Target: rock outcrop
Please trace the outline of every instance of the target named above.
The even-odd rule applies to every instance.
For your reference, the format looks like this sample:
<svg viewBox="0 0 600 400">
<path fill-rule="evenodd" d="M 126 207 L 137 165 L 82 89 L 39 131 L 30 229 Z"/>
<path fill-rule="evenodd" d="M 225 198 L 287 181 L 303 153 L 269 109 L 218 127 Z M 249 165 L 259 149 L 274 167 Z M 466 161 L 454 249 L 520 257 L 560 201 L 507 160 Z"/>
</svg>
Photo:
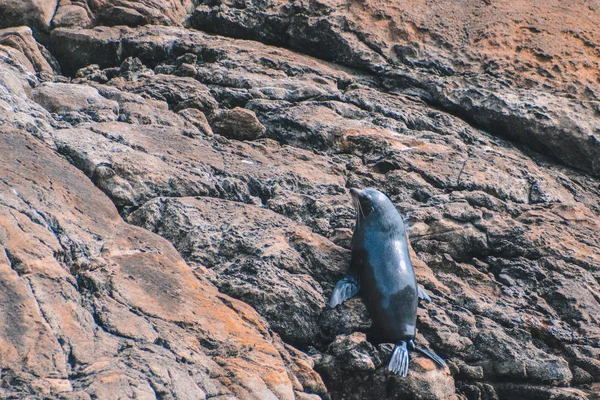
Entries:
<svg viewBox="0 0 600 400">
<path fill-rule="evenodd" d="M 599 19 L 592 1 L 566 7 L 553 0 L 537 7 L 507 1 L 465 2 L 460 9 L 440 0 L 392 4 L 370 0 L 364 2 L 106 1 L 0 2 L 0 85 L 0 397 L 82 399 L 144 398 L 367 399 L 597 399 L 600 395 L 600 163 L 600 121 L 597 41 Z M 325 305 L 335 283 L 347 270 L 354 215 L 347 187 L 375 187 L 387 193 L 407 219 L 417 278 L 434 300 L 419 307 L 417 340 L 448 360 L 449 370 L 439 370 L 427 359 L 415 355 L 406 380 L 385 371 L 392 346 L 370 342 L 370 319 L 360 296 L 332 310 Z"/>
</svg>

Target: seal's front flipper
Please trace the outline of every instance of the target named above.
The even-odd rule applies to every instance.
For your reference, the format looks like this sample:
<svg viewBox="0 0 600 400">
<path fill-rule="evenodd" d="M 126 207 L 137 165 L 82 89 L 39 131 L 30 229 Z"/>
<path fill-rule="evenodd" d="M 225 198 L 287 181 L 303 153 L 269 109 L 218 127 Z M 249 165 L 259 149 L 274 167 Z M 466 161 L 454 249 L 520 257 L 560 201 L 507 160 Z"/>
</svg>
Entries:
<svg viewBox="0 0 600 400">
<path fill-rule="evenodd" d="M 432 360 L 439 366 L 442 368 L 446 368 L 447 366 L 444 360 L 432 351 L 422 347 L 413 344 L 413 349 L 428 357 Z"/>
<path fill-rule="evenodd" d="M 407 376 L 409 365 L 410 360 L 409 353 L 407 347 L 407 343 L 403 341 L 395 345 L 390 361 L 388 365 L 388 370 L 397 374 L 403 377 Z"/>
<path fill-rule="evenodd" d="M 345 301 L 351 298 L 357 294 L 359 290 L 359 282 L 353 275 L 348 275 L 337 282 L 330 299 L 329 306 L 333 308 Z"/>
<path fill-rule="evenodd" d="M 422 286 L 418 285 L 417 287 L 419 300 L 420 299 L 423 300 L 427 302 L 431 302 L 431 297 L 427 294 Z"/>
</svg>

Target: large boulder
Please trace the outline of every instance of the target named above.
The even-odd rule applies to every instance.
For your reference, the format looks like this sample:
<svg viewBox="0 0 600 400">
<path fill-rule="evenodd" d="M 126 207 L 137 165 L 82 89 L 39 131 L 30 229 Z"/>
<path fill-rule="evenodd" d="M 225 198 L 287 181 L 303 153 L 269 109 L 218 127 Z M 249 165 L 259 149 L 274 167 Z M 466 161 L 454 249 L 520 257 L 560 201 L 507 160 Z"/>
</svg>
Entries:
<svg viewBox="0 0 600 400">
<path fill-rule="evenodd" d="M 29 26 L 37 30 L 46 31 L 50 29 L 51 22 L 58 4 L 58 0 L 2 0 L 0 3 L 0 28 L 14 27 L 19 26 Z"/>
</svg>

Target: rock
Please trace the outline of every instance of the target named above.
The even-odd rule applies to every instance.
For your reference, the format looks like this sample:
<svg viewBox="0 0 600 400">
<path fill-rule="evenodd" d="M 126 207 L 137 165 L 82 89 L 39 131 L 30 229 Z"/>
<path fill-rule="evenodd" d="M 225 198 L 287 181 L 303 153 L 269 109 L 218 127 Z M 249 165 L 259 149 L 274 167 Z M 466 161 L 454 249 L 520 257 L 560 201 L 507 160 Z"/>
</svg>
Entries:
<svg viewBox="0 0 600 400">
<path fill-rule="evenodd" d="M 254 140 L 264 135 L 265 131 L 265 127 L 260 122 L 253 111 L 237 107 L 231 110 L 224 110 L 213 119 L 212 125 L 215 133 L 231 139 L 244 140 Z"/>
<path fill-rule="evenodd" d="M 455 394 L 453 380 L 447 373 L 432 366 L 429 360 L 413 357 L 407 378 L 400 378 L 387 372 L 387 364 L 391 355 L 392 346 L 386 346 L 379 350 L 366 341 L 365 335 L 356 333 L 348 336 L 339 336 L 329 347 L 327 351 L 316 366 L 317 370 L 326 377 L 326 381 L 332 382 L 330 389 L 333 396 L 337 398 L 359 399 L 363 398 L 424 399 L 459 399 Z M 355 385 L 353 381 L 360 381 L 360 385 Z"/>
<path fill-rule="evenodd" d="M 59 68 L 58 64 L 43 46 L 37 43 L 34 38 L 32 30 L 28 27 L 9 28 L 0 30 L 0 46 L 4 46 L 13 48 L 18 51 L 13 54 L 15 58 L 24 56 L 22 63 L 33 73 L 38 73 L 46 79 L 50 78 L 55 72 L 59 72 Z"/>
<path fill-rule="evenodd" d="M 24 130 L 41 139 L 50 143 L 50 135 L 53 130 L 52 125 L 52 119 L 47 111 L 35 102 L 30 101 L 28 97 L 31 93 L 31 86 L 37 83 L 31 80 L 32 72 L 28 69 L 29 63 L 21 52 L 21 57 L 15 57 L 10 65 L 0 61 L 0 83 L 1 87 L 0 98 L 0 124 L 4 127 L 10 127 L 21 130 Z M 0 54 L 3 59 L 8 58 L 10 53 L 5 53 L 0 47 Z"/>
<path fill-rule="evenodd" d="M 312 157 L 306 152 L 257 144 L 252 146 L 245 144 L 234 150 L 223 144 L 220 149 L 213 143 L 184 135 L 179 127 L 136 125 L 118 122 L 94 125 L 93 130 L 87 124 L 80 124 L 77 129 L 64 129 L 55 133 L 57 150 L 67 157 L 90 177 L 94 176 L 95 169 L 101 166 L 109 166 L 128 182 L 126 186 L 133 188 L 134 202 L 123 206 L 138 206 L 154 197 L 163 196 L 188 196 L 209 195 L 254 204 L 274 198 L 284 197 L 292 187 L 287 180 L 293 175 L 295 182 L 304 182 L 308 190 L 303 194 L 307 199 L 313 193 L 307 182 L 318 182 L 324 187 L 330 187 L 333 193 L 332 198 L 340 198 L 342 180 L 331 171 L 327 171 L 328 166 L 323 159 Z M 327 214 L 327 209 L 306 204 L 293 208 L 290 212 L 298 213 L 309 206 L 314 210 L 313 214 L 303 217 L 308 223 L 315 224 Z M 116 199 L 122 199 L 120 190 L 107 194 Z M 221 150 L 229 155 L 223 159 Z M 313 163 L 323 167 L 318 171 Z M 281 157 L 287 157 L 285 162 L 279 161 Z M 95 146 L 100 141 L 103 146 Z"/>
<path fill-rule="evenodd" d="M 262 41 L 269 44 L 307 50 L 311 55 L 328 60 L 333 60 L 357 67 L 364 67 L 372 63 L 382 63 L 382 57 L 373 51 L 359 38 L 343 29 L 344 24 L 348 21 L 347 17 L 334 12 L 326 17 L 319 13 L 318 6 L 314 7 L 310 5 L 304 9 L 302 4 L 293 12 L 293 7 L 280 7 L 252 2 L 245 7 L 245 12 L 238 13 L 234 2 L 224 2 L 220 8 L 203 5 L 196 8 L 190 20 L 190 24 L 196 28 L 229 36 Z"/>
<path fill-rule="evenodd" d="M 207 135 L 209 136 L 213 134 L 213 132 L 204 113 L 194 108 L 187 108 L 182 110 L 177 113 L 181 116 L 187 121 L 196 127 L 203 135 Z"/>
<path fill-rule="evenodd" d="M 568 10 L 554 0 L 536 7 L 520 2 L 466 2 L 462 8 L 439 0 L 385 5 L 370 0 L 340 6 L 330 2 L 202 2 L 193 10 L 192 2 L 62 0 L 51 23 L 39 9 L 12 19 L 38 22 L 3 31 L 0 46 L 0 263 L 0 284 L 8 289 L 0 303 L 0 398 L 127 398 L 414 398 L 500 400 L 504 398 L 594 398 L 600 374 L 599 220 L 597 169 L 597 14 L 593 3 L 572 4 Z M 408 379 L 400 379 L 385 372 L 392 345 L 369 342 L 371 321 L 360 295 L 331 310 L 326 304 L 334 284 L 347 270 L 355 212 L 346 189 L 355 186 L 384 190 L 407 220 L 416 277 L 433 299 L 419 306 L 416 341 L 446 358 L 452 372 L 438 370 L 428 359 L 414 355 Z"/>
<path fill-rule="evenodd" d="M 472 383 L 465 382 L 459 386 L 461 392 L 464 393 L 467 399 L 488 400 L 500 400 L 493 386 L 483 383 L 478 382 Z"/>
<path fill-rule="evenodd" d="M 89 5 L 94 15 L 97 22 L 103 25 L 121 25 L 136 26 L 150 24 L 179 25 L 183 23 L 184 19 L 193 8 L 194 2 L 190 0 L 176 1 L 178 0 L 169 0 L 164 2 L 144 1 L 99 0 L 92 0 Z"/>
<path fill-rule="evenodd" d="M 457 12 L 444 1 L 397 6 L 390 9 L 370 0 L 347 10 L 331 4 L 302 3 L 292 6 L 282 3 L 248 2 L 241 13 L 233 0 L 197 7 L 190 19 L 191 25 L 199 29 L 234 37 L 246 38 L 301 50 L 317 57 L 347 65 L 366 69 L 383 78 L 390 90 L 415 94 L 496 134 L 524 143 L 569 165 L 598 174 L 597 158 L 600 144 L 595 138 L 599 127 L 594 112 L 599 93 L 596 83 L 583 75 L 579 91 L 573 83 L 580 75 L 577 70 L 585 65 L 597 65 L 597 59 L 588 55 L 576 60 L 570 57 L 571 48 L 562 39 L 562 29 L 570 32 L 577 42 L 578 52 L 586 54 L 585 45 L 595 43 L 578 29 L 568 27 L 577 20 L 578 11 L 552 12 L 554 5 L 542 10 L 534 9 L 526 2 L 516 7 L 532 29 L 521 32 L 523 45 L 510 46 L 511 36 L 519 23 L 510 17 L 515 9 L 505 1 L 491 6 L 474 4 Z M 568 98 L 571 92 L 587 92 L 584 106 Z M 502 26 L 493 24 L 501 14 L 509 22 Z M 561 94 L 555 96 L 545 93 L 545 87 Z M 544 15 L 543 21 L 537 18 L 538 13 Z"/>
<path fill-rule="evenodd" d="M 482 366 L 485 375 L 499 375 L 516 378 L 526 378 L 532 381 L 562 385 L 568 384 L 572 379 L 572 374 L 566 360 L 549 355 L 540 353 L 538 349 L 531 346 L 525 347 L 521 344 L 517 344 L 510 338 L 501 333 L 493 332 L 490 328 L 489 333 L 482 333 L 477 336 L 474 347 L 482 350 L 487 347 L 488 351 L 483 358 Z"/>
<path fill-rule="evenodd" d="M 587 107 L 582 107 L 568 100 L 547 95 L 533 90 L 514 93 L 506 96 L 497 95 L 497 92 L 481 89 L 473 91 L 466 89 L 462 91 L 453 91 L 450 96 L 440 93 L 436 93 L 437 100 L 447 109 L 466 115 L 470 115 L 474 123 L 493 133 L 521 143 L 526 143 L 533 148 L 546 152 L 550 156 L 570 166 L 588 171 L 597 176 L 600 172 L 600 167 L 595 160 L 600 152 L 600 143 L 597 138 L 600 125 L 590 114 Z"/>
<path fill-rule="evenodd" d="M 55 28 L 59 27 L 80 28 L 87 28 L 92 26 L 93 22 L 93 14 L 88 5 L 88 2 L 84 2 L 73 0 L 59 0 L 59 4 L 55 14 L 52 20 L 52 26 Z"/>
<path fill-rule="evenodd" d="M 149 202 L 131 214 L 128 221 L 157 233 L 171 241 L 192 265 L 205 266 L 209 269 L 208 277 L 222 291 L 253 306 L 268 320 L 272 328 L 289 343 L 303 347 L 317 344 L 321 339 L 319 319 L 326 303 L 320 281 L 330 290 L 335 282 L 333 277 L 339 273 L 339 266 L 348 263 L 346 252 L 276 213 L 253 206 L 228 201 L 205 198 L 183 198 L 179 199 L 159 199 Z M 308 255 L 321 253 L 329 259 L 316 261 Z"/>
<path fill-rule="evenodd" d="M 125 91 L 136 93 L 154 99 L 166 102 L 173 111 L 179 111 L 192 108 L 200 111 L 210 118 L 218 109 L 219 105 L 210 92 L 209 88 L 195 80 L 190 78 L 159 74 L 145 74 L 141 76 L 135 76 L 135 72 L 128 74 L 129 80 L 115 79 L 111 82 L 111 85 Z M 139 70 L 144 70 L 139 66 Z M 134 75 L 136 79 L 131 79 Z"/>
<path fill-rule="evenodd" d="M 32 94 L 32 99 L 50 112 L 59 114 L 61 119 L 72 121 L 72 123 L 78 123 L 92 120 L 97 122 L 112 121 L 118 119 L 119 108 L 117 102 L 102 97 L 97 90 L 91 87 L 83 86 L 77 86 L 60 83 L 44 83 L 35 89 Z"/>
<path fill-rule="evenodd" d="M 593 377 L 587 372 L 581 368 L 574 366 L 573 369 L 573 383 L 576 384 L 584 384 L 593 382 Z"/>
<path fill-rule="evenodd" d="M 594 251 L 587 250 L 574 258 L 549 246 L 539 246 L 540 241 L 565 242 L 572 246 L 588 246 L 570 239 L 575 233 L 559 224 L 558 215 L 582 222 L 576 226 L 594 236 L 595 217 L 583 208 L 552 204 L 573 204 L 575 197 L 584 198 L 586 194 L 565 189 L 565 175 L 537 164 L 507 142 L 482 134 L 460 121 L 433 110 L 423 110 L 423 106 L 402 95 L 381 95 L 365 81 L 341 95 L 338 87 L 325 82 L 347 82 L 353 78 L 277 49 L 287 62 L 280 65 L 259 57 L 265 46 L 246 43 L 244 49 L 259 59 L 253 76 L 241 75 L 249 65 L 227 47 L 236 45 L 223 39 L 196 34 L 185 37 L 204 46 L 198 53 L 190 53 L 189 47 L 182 49 L 181 63 L 204 60 L 194 79 L 160 75 L 111 80 L 116 87 L 167 101 L 173 110 L 184 106 L 188 100 L 207 93 L 211 110 L 238 104 L 250 107 L 264 123 L 266 136 L 300 147 L 324 151 L 323 157 L 293 152 L 294 163 L 303 167 L 291 169 L 269 157 L 268 164 L 282 171 L 283 175 L 267 172 L 264 156 L 274 144 L 267 141 L 255 147 L 243 147 L 230 154 L 250 154 L 225 167 L 204 142 L 175 147 L 176 132 L 118 128 L 133 154 L 149 150 L 160 161 L 144 162 L 149 168 L 130 174 L 116 174 L 126 180 L 119 185 L 108 183 L 101 185 L 127 214 L 128 193 L 135 193 L 133 204 L 141 204 L 165 191 L 186 197 L 195 192 L 162 177 L 174 176 L 189 182 L 188 176 L 169 152 L 207 172 L 218 168 L 228 173 L 224 176 L 209 174 L 213 183 L 206 181 L 196 193 L 265 206 L 328 236 L 352 227 L 353 213 L 347 200 L 318 189 L 307 195 L 295 193 L 310 185 L 289 186 L 284 177 L 288 174 L 301 177 L 297 182 L 321 182 L 322 171 L 328 169 L 334 156 L 348 167 L 348 185 L 377 186 L 385 190 L 410 217 L 415 228 L 413 245 L 431 269 L 419 265 L 418 276 L 438 297 L 418 319 L 424 335 L 441 355 L 468 359 L 466 374 L 482 379 L 528 379 L 540 383 L 552 382 L 564 385 L 572 379 L 566 356 L 556 358 L 546 343 L 566 338 L 564 322 L 544 327 L 545 319 L 535 312 L 515 316 L 511 310 L 533 301 L 555 318 L 541 288 L 527 300 L 525 287 L 552 287 L 539 284 L 548 276 L 540 256 L 594 266 Z M 285 338 L 304 347 L 313 342 L 323 346 L 336 335 L 369 329 L 368 315 L 359 299 L 337 310 L 309 311 L 295 304 L 310 304 L 295 300 L 292 314 L 298 316 L 288 327 L 280 322 L 281 308 L 263 308 L 260 301 L 266 288 L 254 295 L 244 277 L 245 272 L 238 270 L 231 275 L 221 273 L 212 278 L 222 289 L 253 304 Z M 167 201 L 169 213 L 151 202 L 135 213 L 133 221 L 163 234 L 187 255 L 206 247 L 186 242 L 196 235 L 178 233 L 182 230 L 193 232 L 182 217 L 200 206 L 182 207 Z M 110 164 L 112 171 L 132 171 L 119 152 L 105 153 L 88 167 L 74 155 L 103 154 L 75 134 L 61 151 L 87 172 Z M 289 83 L 278 75 L 277 70 L 295 73 L 330 97 L 323 102 L 289 95 Z M 155 56 L 168 54 L 167 48 L 176 49 L 183 31 L 164 28 L 146 28 L 150 37 L 159 31 L 175 36 L 153 46 Z M 132 49 L 142 49 L 146 40 L 141 30 L 127 40 Z M 327 298 L 327 293 L 315 292 L 308 297 L 323 305 Z M 302 157 L 318 167 L 315 172 L 298 176 L 298 171 L 310 169 Z M 178 229 L 165 229 L 151 221 L 169 220 Z M 514 330 L 523 325 L 520 318 L 526 318 L 533 334 Z M 538 220 L 540 203 L 554 211 Z M 318 284 L 332 285 L 337 277 L 329 275 Z M 327 385 L 336 384 L 338 377 L 325 375 Z M 593 325 L 586 322 L 584 330 L 593 336 Z M 249 260 L 234 267 L 253 268 Z M 197 265 L 224 265 L 213 260 Z M 277 297 L 268 298 L 267 304 L 277 304 Z M 231 143 L 225 140 L 220 146 L 221 152 Z M 523 261 L 510 261 L 516 257 L 532 257 Z M 574 268 L 561 263 L 562 272 Z M 500 297 L 507 289 L 511 300 Z M 224 252 L 227 260 L 237 251 Z M 301 290 L 291 288 L 290 293 L 301 294 Z M 174 90 L 174 84 L 187 90 Z M 536 227 L 544 223 L 543 233 Z M 462 132 L 455 137 L 447 132 Z M 109 132 L 96 126 L 97 132 Z M 471 311 L 460 310 L 465 304 Z M 576 267 L 577 274 L 586 274 Z"/>
<path fill-rule="evenodd" d="M 134 73 L 142 71 L 146 68 L 139 58 L 135 57 L 129 57 L 123 61 L 120 66 L 120 72 L 124 75 L 127 73 Z M 129 75 L 129 76 L 131 80 L 131 75 Z"/>
<path fill-rule="evenodd" d="M 94 29 L 94 42 L 90 43 L 89 36 L 85 34 L 82 35 L 82 30 L 78 29 L 71 30 L 64 28 L 60 28 L 52 30 L 50 37 L 49 47 L 53 55 L 58 59 L 61 64 L 62 73 L 74 75 L 78 69 L 85 67 L 91 64 L 97 64 L 102 68 L 118 66 L 123 60 L 120 55 L 120 39 L 123 32 L 129 30 L 125 27 L 117 29 L 102 27 L 98 27 Z M 92 56 L 97 61 L 90 62 Z M 69 47 L 64 46 L 68 41 Z"/>
<path fill-rule="evenodd" d="M 125 224 L 119 217 L 113 205 L 77 170 L 37 140 L 15 131 L 6 131 L 1 135 L 3 154 L 3 193 L 12 193 L 11 197 L 3 197 L 3 202 L 11 207 L 2 211 L 0 266 L 3 284 L 8 290 L 2 304 L 2 315 L 10 319 L 1 327 L 2 342 L 3 378 L 13 376 L 21 382 L 15 390 L 31 390 L 51 395 L 70 389 L 57 380 L 76 375 L 80 377 L 70 382 L 94 396 L 105 397 L 112 392 L 143 396 L 158 390 L 178 396 L 196 396 L 230 394 L 244 397 L 256 392 L 265 397 L 294 398 L 293 391 L 280 352 L 285 353 L 277 338 L 271 337 L 261 319 L 246 305 L 221 294 L 202 277 L 194 278 L 191 270 L 166 241 L 141 229 Z M 207 336 L 203 327 L 223 324 L 229 328 Z M 69 202 L 73 207 L 72 212 L 56 213 Z M 27 364 L 20 361 L 27 354 L 36 354 Z M 256 365 L 264 365 L 269 372 L 258 373 Z M 149 380 L 139 380 L 141 371 L 148 373 Z M 91 221 L 84 231 L 80 227 L 83 220 Z M 187 361 L 184 370 L 178 365 L 183 358 Z M 140 252 L 142 242 L 148 253 Z M 228 383 L 238 379 L 239 385 Z M 158 297 L 160 302 L 147 301 Z"/>
<path fill-rule="evenodd" d="M 509 383 L 505 385 L 501 383 L 493 386 L 501 398 L 508 398 L 518 396 L 534 399 L 538 399 L 557 398 L 569 400 L 585 400 L 589 398 L 587 394 L 580 390 L 569 388 L 563 388 L 543 387 Z"/>
<path fill-rule="evenodd" d="M 57 6 L 59 0 L 25 0 L 21 1 L 7 0 L 0 1 L 0 10 L 2 10 L 0 17 L 0 28 L 23 26 L 29 26 L 37 30 L 45 31 L 49 30 L 51 21 Z"/>
<path fill-rule="evenodd" d="M 27 25 L 37 30 L 48 31 L 52 28 L 59 27 L 73 27 L 86 28 L 96 24 L 112 26 L 117 25 L 139 26 L 149 24 L 182 25 L 193 9 L 194 4 L 193 0 L 158 2 L 150 1 L 93 0 L 88 2 L 76 0 L 55 0 L 51 1 L 29 0 L 15 2 L 7 0 L 0 3 L 3 14 L 0 18 L 0 28 Z"/>
<path fill-rule="evenodd" d="M 151 144 L 138 141 L 141 132 L 152 133 L 157 139 L 165 132 L 177 132 L 177 137 L 182 136 L 177 129 L 165 127 L 155 127 L 150 130 L 129 125 L 125 123 L 109 123 L 102 126 L 96 126 L 94 131 L 85 128 L 60 130 L 56 134 L 56 143 L 58 151 L 67 157 L 91 178 L 121 207 L 139 206 L 149 199 L 160 194 L 189 195 L 207 194 L 212 186 L 207 175 L 202 176 L 199 170 L 192 174 L 188 173 L 188 179 L 181 177 L 187 175 L 179 168 L 169 164 L 168 160 L 162 160 L 160 154 L 153 154 Z M 134 174 L 128 173 L 136 165 Z M 94 143 L 101 143 L 100 148 Z"/>
</svg>

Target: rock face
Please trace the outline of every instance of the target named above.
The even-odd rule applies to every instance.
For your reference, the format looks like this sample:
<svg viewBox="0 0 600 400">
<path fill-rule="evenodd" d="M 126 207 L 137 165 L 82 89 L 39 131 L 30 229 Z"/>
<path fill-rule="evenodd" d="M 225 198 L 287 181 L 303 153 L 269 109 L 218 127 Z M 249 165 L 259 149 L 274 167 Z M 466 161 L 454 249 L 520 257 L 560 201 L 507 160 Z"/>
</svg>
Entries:
<svg viewBox="0 0 600 400">
<path fill-rule="evenodd" d="M 594 2 L 571 4 L 467 1 L 459 7 L 443 1 L 386 2 L 188 1 L 59 1 L 54 3 L 0 1 L 0 97 L 0 398 L 115 399 L 119 398 L 362 399 L 596 399 L 600 397 L 600 209 L 598 34 L 599 19 Z M 385 372 L 392 346 L 370 342 L 371 320 L 359 296 L 332 310 L 326 306 L 334 284 L 347 271 L 354 216 L 347 187 L 375 187 L 387 193 L 407 219 L 417 278 L 434 300 L 419 307 L 417 340 L 448 360 L 449 370 L 439 370 L 427 359 L 414 354 L 407 379 Z"/>
<path fill-rule="evenodd" d="M 69 164 L 46 145 L 22 132 L 7 130 L 2 135 L 2 239 L 2 341 L 3 395 L 18 396 L 26 393 L 55 396 L 65 393 L 81 398 L 142 397 L 204 398 L 225 395 L 260 398 L 294 398 L 294 386 L 285 363 L 295 362 L 278 337 L 270 334 L 260 317 L 247 305 L 221 294 L 203 278 L 196 277 L 170 244 L 160 237 L 122 221 L 112 203 L 78 170 Z"/>
<path fill-rule="evenodd" d="M 191 20 L 192 27 L 230 36 L 253 39 L 280 46 L 287 46 L 318 57 L 367 70 L 381 78 L 387 90 L 417 95 L 431 105 L 457 115 L 489 132 L 527 145 L 566 164 L 600 175 L 600 140 L 598 70 L 597 3 L 592 3 L 566 9 L 560 0 L 546 1 L 542 8 L 531 2 L 469 0 L 458 5 L 441 0 L 391 3 L 386 1 L 370 0 L 345 4 L 277 1 L 250 1 L 239 11 L 238 2 L 225 0 L 215 5 L 206 1 L 194 11 Z"/>
<path fill-rule="evenodd" d="M 0 3 L 0 8 L 2 12 L 0 15 L 0 28 L 12 27 L 22 25 L 28 25 L 41 30 L 48 30 L 50 26 L 55 10 L 57 6 L 58 0 L 2 0 Z"/>
</svg>

